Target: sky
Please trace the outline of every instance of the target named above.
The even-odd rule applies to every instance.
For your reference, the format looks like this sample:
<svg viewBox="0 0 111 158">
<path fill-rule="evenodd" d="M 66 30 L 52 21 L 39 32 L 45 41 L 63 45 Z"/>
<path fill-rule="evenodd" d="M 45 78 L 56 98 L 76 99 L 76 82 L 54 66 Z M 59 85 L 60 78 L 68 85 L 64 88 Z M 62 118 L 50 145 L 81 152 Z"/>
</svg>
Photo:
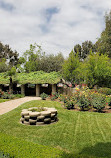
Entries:
<svg viewBox="0 0 111 158">
<path fill-rule="evenodd" d="M 76 44 L 80 44 L 87 40 L 91 40 L 93 43 L 97 41 L 97 38 L 99 38 L 101 33 L 105 27 L 104 16 L 106 12 L 110 11 L 111 7 L 111 0 L 0 0 L 0 41 L 4 44 L 8 44 L 13 50 L 17 50 L 21 57 L 24 52 L 30 48 L 30 44 L 36 43 L 42 46 L 43 51 L 44 51 L 48 54 L 56 54 L 60 52 L 65 56 L 67 56 Z"/>
</svg>

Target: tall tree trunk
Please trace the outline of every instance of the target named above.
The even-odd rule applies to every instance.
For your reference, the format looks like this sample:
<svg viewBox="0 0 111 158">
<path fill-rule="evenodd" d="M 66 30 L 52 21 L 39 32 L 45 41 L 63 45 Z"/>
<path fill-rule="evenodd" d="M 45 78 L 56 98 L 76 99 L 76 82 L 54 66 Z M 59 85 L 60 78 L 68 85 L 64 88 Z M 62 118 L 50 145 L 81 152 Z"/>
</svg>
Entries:
<svg viewBox="0 0 111 158">
<path fill-rule="evenodd" d="M 13 86 L 12 77 L 10 77 L 10 78 L 9 91 L 11 93 L 13 93 Z"/>
</svg>

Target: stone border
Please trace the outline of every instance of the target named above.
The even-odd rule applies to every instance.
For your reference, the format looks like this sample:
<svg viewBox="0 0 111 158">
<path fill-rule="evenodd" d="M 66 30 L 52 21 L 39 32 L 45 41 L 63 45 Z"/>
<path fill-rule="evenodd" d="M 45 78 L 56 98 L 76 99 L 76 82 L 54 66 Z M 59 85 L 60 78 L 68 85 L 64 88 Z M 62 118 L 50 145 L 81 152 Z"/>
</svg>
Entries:
<svg viewBox="0 0 111 158">
<path fill-rule="evenodd" d="M 32 112 L 31 110 L 35 109 L 35 110 L 39 109 L 37 107 L 33 107 L 28 109 L 23 109 L 21 113 L 21 117 L 20 121 L 22 124 L 29 125 L 39 125 L 37 126 L 44 125 L 54 123 L 58 121 L 57 114 L 57 110 L 55 108 L 51 108 L 43 107 L 43 110 L 45 111 L 37 112 L 38 111 Z"/>
</svg>

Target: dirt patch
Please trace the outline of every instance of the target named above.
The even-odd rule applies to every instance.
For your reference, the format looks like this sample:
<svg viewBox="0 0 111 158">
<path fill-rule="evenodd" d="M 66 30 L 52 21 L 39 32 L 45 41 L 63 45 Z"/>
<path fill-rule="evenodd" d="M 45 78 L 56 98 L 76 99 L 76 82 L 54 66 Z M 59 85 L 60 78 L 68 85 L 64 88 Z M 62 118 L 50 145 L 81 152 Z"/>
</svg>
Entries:
<svg viewBox="0 0 111 158">
<path fill-rule="evenodd" d="M 111 108 L 110 107 L 106 107 L 100 112 L 98 113 L 111 113 Z M 98 112 L 96 109 L 92 108 L 93 109 L 85 110 L 84 109 L 84 113 L 85 111 L 92 112 Z M 78 108 L 73 108 L 75 109 L 69 109 L 72 111 L 82 111 Z M 63 107 L 68 110 L 68 109 L 64 107 L 64 105 L 61 106 Z"/>
</svg>

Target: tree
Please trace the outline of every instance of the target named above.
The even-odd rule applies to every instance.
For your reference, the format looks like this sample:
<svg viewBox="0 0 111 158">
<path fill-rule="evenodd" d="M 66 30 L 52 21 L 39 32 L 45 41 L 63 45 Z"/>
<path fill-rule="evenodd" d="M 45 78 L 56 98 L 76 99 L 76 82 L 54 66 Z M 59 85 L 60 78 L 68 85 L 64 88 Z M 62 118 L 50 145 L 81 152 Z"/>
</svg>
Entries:
<svg viewBox="0 0 111 158">
<path fill-rule="evenodd" d="M 6 59 L 2 58 L 2 61 L 0 63 L 0 73 L 3 72 L 5 72 L 9 70 L 9 68 L 7 64 L 6 63 Z"/>
<path fill-rule="evenodd" d="M 78 55 L 73 52 L 75 51 L 72 50 L 69 55 L 68 59 L 66 59 L 63 65 L 63 66 L 62 70 L 64 79 L 66 79 L 66 80 L 71 82 L 72 83 L 76 82 L 76 77 L 75 79 L 76 72 L 75 71 L 77 67 L 78 67 L 80 63 Z"/>
<path fill-rule="evenodd" d="M 33 46 L 31 43 L 30 48 L 31 49 L 27 50 L 26 51 L 23 56 L 24 56 L 25 62 L 24 67 L 26 72 L 37 71 L 38 71 L 39 62 L 39 58 L 41 54 L 41 47 L 35 43 Z"/>
<path fill-rule="evenodd" d="M 111 59 L 111 10 L 108 15 L 108 13 L 106 13 L 105 18 L 105 30 L 102 32 L 100 37 L 96 43 L 97 49 L 97 51 L 101 54 L 107 54 Z"/>
<path fill-rule="evenodd" d="M 95 48 L 94 44 L 90 41 L 86 41 L 82 43 L 82 59 L 85 59 L 90 53 L 91 52 L 95 52 Z"/>
<path fill-rule="evenodd" d="M 2 59 L 6 59 L 7 63 L 8 64 L 12 67 L 16 65 L 17 65 L 18 59 L 18 55 L 20 55 L 16 52 L 18 51 L 12 51 L 10 47 L 8 46 L 10 45 L 3 45 L 0 41 L 0 61 L 1 63 Z"/>
<path fill-rule="evenodd" d="M 41 46 L 40 46 L 36 44 L 32 45 L 30 45 L 30 49 L 25 52 L 23 56 L 19 61 L 19 63 L 22 63 L 20 64 L 24 63 L 23 66 L 24 64 L 24 68 L 26 72 L 39 71 L 41 70 L 46 72 L 59 71 L 61 70 L 64 59 L 62 54 L 60 53 L 56 54 L 58 55 L 49 54 L 51 55 L 46 55 L 46 53 L 42 51 Z"/>
<path fill-rule="evenodd" d="M 79 60 L 84 60 L 90 53 L 90 52 L 94 53 L 96 51 L 95 46 L 91 41 L 86 41 L 82 43 L 82 47 L 80 44 L 78 44 L 74 46 L 74 50 L 75 54 L 78 54 L 78 57 L 81 59 Z"/>
<path fill-rule="evenodd" d="M 82 58 L 82 48 L 80 44 L 76 44 L 74 47 L 74 52 L 77 54 L 78 53 L 79 58 Z"/>
<path fill-rule="evenodd" d="M 99 53 L 95 53 L 97 54 L 93 54 L 89 55 L 87 59 L 85 59 L 85 61 L 81 63 L 77 69 L 76 70 L 76 78 L 79 80 L 88 84 L 88 86 L 93 87 L 95 85 L 102 86 L 111 87 L 111 62 L 107 55 L 106 54 L 104 55 L 99 55 Z"/>
<path fill-rule="evenodd" d="M 51 55 L 44 55 L 40 60 L 40 70 L 42 70 L 46 72 L 48 72 L 57 71 L 55 72 L 61 71 L 63 62 L 64 62 L 64 58 L 62 54 L 60 53 L 56 54 L 58 55 L 49 54 Z"/>
</svg>

